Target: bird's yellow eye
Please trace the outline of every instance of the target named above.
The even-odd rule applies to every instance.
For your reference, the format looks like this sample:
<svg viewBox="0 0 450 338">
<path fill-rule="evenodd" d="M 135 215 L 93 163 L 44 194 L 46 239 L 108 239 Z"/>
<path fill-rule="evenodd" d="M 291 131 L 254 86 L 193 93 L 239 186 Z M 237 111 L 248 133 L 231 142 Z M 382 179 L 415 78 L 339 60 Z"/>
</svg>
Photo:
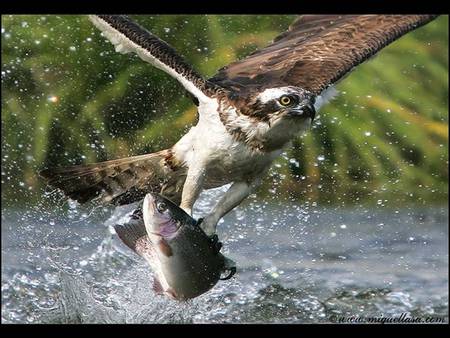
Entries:
<svg viewBox="0 0 450 338">
<path fill-rule="evenodd" d="M 286 96 L 282 96 L 279 101 L 282 104 L 280 105 L 286 106 L 290 105 L 292 101 L 290 97 L 285 95 Z"/>
</svg>

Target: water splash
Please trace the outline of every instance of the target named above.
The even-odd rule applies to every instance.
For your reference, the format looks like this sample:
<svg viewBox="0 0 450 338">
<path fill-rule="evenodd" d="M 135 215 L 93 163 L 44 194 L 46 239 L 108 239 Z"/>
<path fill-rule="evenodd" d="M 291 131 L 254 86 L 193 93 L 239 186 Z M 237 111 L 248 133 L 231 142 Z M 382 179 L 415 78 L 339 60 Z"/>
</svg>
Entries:
<svg viewBox="0 0 450 338">
<path fill-rule="evenodd" d="M 6 323 L 213 323 L 246 322 L 300 323 L 331 322 L 334 314 L 346 315 L 362 313 L 369 315 L 408 313 L 416 315 L 446 315 L 448 303 L 447 285 L 446 214 L 439 216 L 440 210 L 395 213 L 395 217 L 388 213 L 374 213 L 308 209 L 298 206 L 280 204 L 255 203 L 251 201 L 231 213 L 218 228 L 227 254 L 239 264 L 236 278 L 219 283 L 209 292 L 184 304 L 155 294 L 152 289 L 153 276 L 146 262 L 123 245 L 112 231 L 114 223 L 125 221 L 133 206 L 92 213 L 77 205 L 64 205 L 58 210 L 30 210 L 2 215 L 2 303 L 2 320 Z M 205 194 L 195 210 L 200 215 L 210 208 L 215 198 Z M 82 222 L 77 222 L 83 213 L 90 215 Z M 379 258 L 390 256 L 390 262 Z M 420 286 L 427 284 L 426 293 Z M 337 234 L 331 238 L 330 232 Z"/>
</svg>

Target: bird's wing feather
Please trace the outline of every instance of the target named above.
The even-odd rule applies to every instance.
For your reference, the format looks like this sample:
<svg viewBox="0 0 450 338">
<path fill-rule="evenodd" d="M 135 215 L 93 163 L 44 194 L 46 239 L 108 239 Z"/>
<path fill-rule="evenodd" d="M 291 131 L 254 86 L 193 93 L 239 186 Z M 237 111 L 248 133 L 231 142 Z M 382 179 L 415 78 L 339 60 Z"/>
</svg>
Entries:
<svg viewBox="0 0 450 338">
<path fill-rule="evenodd" d="M 266 47 L 253 53 L 245 59 L 233 63 L 221 69 L 210 81 L 225 87 L 254 86 L 261 88 L 288 85 L 298 86 L 319 95 L 322 91 L 339 80 L 356 66 L 365 61 L 384 47 L 408 32 L 433 20 L 437 16 L 431 15 L 302 15 L 286 31 L 274 39 L 273 43 Z"/>
<path fill-rule="evenodd" d="M 179 81 L 184 87 L 189 92 L 197 98 L 201 102 L 207 102 L 210 97 L 214 95 L 216 86 L 206 80 L 200 75 L 168 44 L 129 19 L 128 17 L 119 15 L 90 15 L 89 18 L 97 28 L 101 30 L 104 36 L 114 45 L 117 52 L 125 53 L 134 52 L 143 60 L 164 71 Z"/>
</svg>

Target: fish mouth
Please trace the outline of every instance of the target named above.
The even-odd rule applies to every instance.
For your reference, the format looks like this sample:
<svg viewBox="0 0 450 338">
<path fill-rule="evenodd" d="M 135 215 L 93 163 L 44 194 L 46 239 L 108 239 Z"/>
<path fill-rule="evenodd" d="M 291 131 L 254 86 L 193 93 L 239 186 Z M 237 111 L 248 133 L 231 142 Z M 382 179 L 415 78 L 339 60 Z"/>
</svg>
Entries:
<svg viewBox="0 0 450 338">
<path fill-rule="evenodd" d="M 156 205 L 156 200 L 153 196 L 152 194 L 148 194 L 145 196 L 144 203 L 144 208 L 150 209 L 151 214 L 155 214 L 157 212 Z"/>
</svg>

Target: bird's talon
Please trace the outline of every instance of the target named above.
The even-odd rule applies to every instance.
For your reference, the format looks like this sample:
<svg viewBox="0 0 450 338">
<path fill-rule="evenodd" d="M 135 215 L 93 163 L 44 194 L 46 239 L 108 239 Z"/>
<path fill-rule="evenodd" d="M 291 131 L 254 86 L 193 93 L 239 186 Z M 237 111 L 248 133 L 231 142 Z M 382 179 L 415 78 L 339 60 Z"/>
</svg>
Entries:
<svg viewBox="0 0 450 338">
<path fill-rule="evenodd" d="M 225 277 L 219 279 L 221 280 L 227 280 L 233 277 L 236 272 L 236 267 L 231 267 L 224 271 L 229 271 L 229 274 Z"/>
<path fill-rule="evenodd" d="M 219 253 L 222 247 L 222 243 L 220 241 L 219 243 L 219 239 L 216 233 L 210 237 L 212 244 L 213 247 L 216 253 Z"/>
</svg>

